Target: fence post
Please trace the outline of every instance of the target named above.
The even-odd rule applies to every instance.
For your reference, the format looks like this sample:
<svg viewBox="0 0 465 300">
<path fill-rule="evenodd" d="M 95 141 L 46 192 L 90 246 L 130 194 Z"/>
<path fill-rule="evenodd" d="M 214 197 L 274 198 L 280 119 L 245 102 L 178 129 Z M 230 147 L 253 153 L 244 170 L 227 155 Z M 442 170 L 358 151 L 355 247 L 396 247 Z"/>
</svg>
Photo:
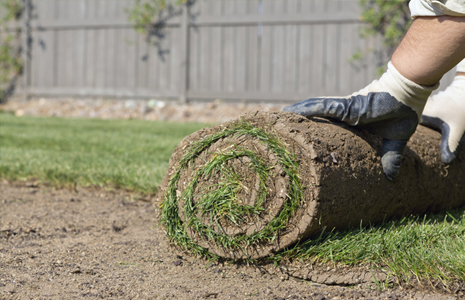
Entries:
<svg viewBox="0 0 465 300">
<path fill-rule="evenodd" d="M 184 104 L 188 102 L 188 96 L 187 96 L 189 85 L 188 79 L 189 65 L 189 24 L 189 3 L 184 5 L 182 12 L 181 29 L 181 38 L 182 42 L 181 53 L 181 63 L 180 68 L 181 66 L 180 90 L 180 94 L 179 101 Z"/>
<path fill-rule="evenodd" d="M 30 76 L 30 64 L 31 48 L 30 50 L 31 42 L 30 22 L 31 12 L 31 4 L 30 0 L 22 0 L 23 8 L 22 23 L 21 28 L 22 32 L 21 35 L 23 68 L 22 69 L 22 80 L 23 100 L 28 100 L 29 96 Z"/>
</svg>

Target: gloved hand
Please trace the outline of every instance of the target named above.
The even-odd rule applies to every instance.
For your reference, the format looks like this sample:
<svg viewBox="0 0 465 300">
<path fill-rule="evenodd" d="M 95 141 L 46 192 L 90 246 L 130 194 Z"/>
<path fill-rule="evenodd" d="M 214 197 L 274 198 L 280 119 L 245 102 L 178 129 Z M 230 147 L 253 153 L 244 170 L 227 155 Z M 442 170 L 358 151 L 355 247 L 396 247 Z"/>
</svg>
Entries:
<svg viewBox="0 0 465 300">
<path fill-rule="evenodd" d="M 437 86 L 428 87 L 419 85 L 405 78 L 389 62 L 388 69 L 380 79 L 374 81 L 367 87 L 347 97 L 329 97 L 313 98 L 285 107 L 284 111 L 293 112 L 308 117 L 331 117 L 366 130 L 383 138 L 382 153 L 382 162 L 384 173 L 388 180 L 394 180 L 398 175 L 404 149 L 410 137 L 415 131 L 425 104 L 430 94 Z"/>
<path fill-rule="evenodd" d="M 462 137 L 465 131 L 465 76 L 456 76 L 450 86 L 444 91 L 430 97 L 423 112 L 421 124 L 431 127 L 440 131 L 442 135 L 441 146 L 440 145 L 442 162 L 449 163 L 455 159 L 455 153 Z"/>
</svg>

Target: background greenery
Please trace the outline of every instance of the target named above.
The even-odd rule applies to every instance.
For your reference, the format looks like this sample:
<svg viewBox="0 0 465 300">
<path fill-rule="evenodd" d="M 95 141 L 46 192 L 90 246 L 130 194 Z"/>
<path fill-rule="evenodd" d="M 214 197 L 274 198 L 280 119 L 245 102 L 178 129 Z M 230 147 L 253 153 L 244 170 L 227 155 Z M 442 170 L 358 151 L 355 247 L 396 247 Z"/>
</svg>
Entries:
<svg viewBox="0 0 465 300">
<path fill-rule="evenodd" d="M 411 23 L 411 19 L 408 4 L 410 0 L 358 0 L 363 10 L 361 17 L 361 19 L 365 24 L 362 30 L 362 35 L 367 37 L 379 34 L 383 37 L 383 44 L 391 51 L 395 48 Z"/>
<path fill-rule="evenodd" d="M 127 10 L 129 19 L 134 25 L 135 29 L 139 32 L 144 34 L 148 34 L 152 29 L 152 27 L 157 25 L 164 17 L 164 13 L 174 10 L 176 6 L 188 3 L 189 2 L 193 2 L 193 0 L 187 1 L 189 0 L 134 0 L 134 6 Z"/>
<path fill-rule="evenodd" d="M 384 73 L 386 66 L 386 61 L 392 54 L 412 22 L 408 5 L 410 0 L 359 0 L 359 3 L 362 8 L 361 20 L 365 23 L 361 28 L 360 33 L 362 37 L 367 38 L 381 36 L 384 46 L 383 50 L 377 53 L 378 60 L 377 62 L 379 74 Z M 356 52 L 351 59 L 353 62 L 362 60 L 365 55 L 374 49 L 365 49 Z"/>
<path fill-rule="evenodd" d="M 13 29 L 8 27 L 8 25 L 19 25 L 14 22 L 20 19 L 22 11 L 22 5 L 20 0 L 0 0 L 0 101 L 1 103 L 5 95 L 5 91 L 8 89 L 11 82 L 20 72 L 22 67 L 20 43 L 20 28 Z"/>
</svg>

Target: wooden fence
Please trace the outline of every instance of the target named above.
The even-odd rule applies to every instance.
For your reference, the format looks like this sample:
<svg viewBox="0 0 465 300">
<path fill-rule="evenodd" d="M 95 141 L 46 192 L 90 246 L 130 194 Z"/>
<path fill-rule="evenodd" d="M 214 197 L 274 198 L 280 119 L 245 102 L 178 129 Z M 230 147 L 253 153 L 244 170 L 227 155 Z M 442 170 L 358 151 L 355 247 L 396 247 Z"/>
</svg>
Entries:
<svg viewBox="0 0 465 300">
<path fill-rule="evenodd" d="M 158 28 L 155 44 L 149 42 L 134 30 L 128 20 L 126 9 L 134 5 L 132 0 L 28 0 L 32 5 L 28 20 L 24 20 L 23 30 L 30 35 L 29 56 L 26 61 L 22 90 L 27 96 L 67 96 L 145 98 L 192 100 L 218 99 L 268 101 L 297 101 L 311 96 L 348 94 L 363 87 L 376 77 L 376 68 L 387 59 L 378 53 L 382 48 L 381 38 L 363 39 L 359 36 L 361 9 L 358 5 L 358 0 L 199 0 L 189 7 L 184 7 Z M 360 50 L 367 52 L 362 61 L 350 62 L 352 55 Z"/>
</svg>

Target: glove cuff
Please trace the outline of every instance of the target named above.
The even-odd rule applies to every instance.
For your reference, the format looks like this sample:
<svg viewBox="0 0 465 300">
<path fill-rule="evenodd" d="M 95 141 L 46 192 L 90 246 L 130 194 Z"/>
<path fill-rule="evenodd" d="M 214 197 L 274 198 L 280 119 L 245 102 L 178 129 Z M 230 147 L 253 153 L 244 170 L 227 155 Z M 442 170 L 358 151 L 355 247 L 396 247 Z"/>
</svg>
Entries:
<svg viewBox="0 0 465 300">
<path fill-rule="evenodd" d="M 428 98 L 434 90 L 439 87 L 439 83 L 432 86 L 427 86 L 418 84 L 406 78 L 401 74 L 398 71 L 391 62 L 389 62 L 387 71 L 380 80 L 382 82 L 384 78 L 390 86 L 391 84 L 390 94 L 396 98 L 399 101 L 413 109 L 417 114 L 419 120 L 420 120 L 424 107 Z"/>
<path fill-rule="evenodd" d="M 465 102 L 463 101 L 465 98 L 465 76 L 459 75 L 454 77 L 454 79 L 450 85 L 445 91 L 440 93 L 440 94 L 444 94 L 449 96 L 452 101 L 465 111 Z M 451 111 L 451 113 L 457 113 L 452 111 Z M 461 72 L 465 72 L 465 70 L 463 71 L 458 71 Z"/>
</svg>

